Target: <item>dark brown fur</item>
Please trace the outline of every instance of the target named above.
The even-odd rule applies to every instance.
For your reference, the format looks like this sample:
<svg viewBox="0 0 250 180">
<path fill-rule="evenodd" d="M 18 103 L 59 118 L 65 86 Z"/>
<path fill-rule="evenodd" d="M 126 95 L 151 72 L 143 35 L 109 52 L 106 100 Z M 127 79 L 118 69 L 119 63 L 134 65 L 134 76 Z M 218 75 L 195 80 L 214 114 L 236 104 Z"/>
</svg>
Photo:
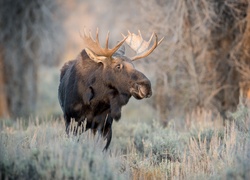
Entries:
<svg viewBox="0 0 250 180">
<path fill-rule="evenodd" d="M 119 120 L 121 116 L 121 108 L 128 103 L 131 96 L 140 99 L 148 97 L 152 95 L 150 82 L 145 75 L 135 69 L 132 63 L 132 61 L 119 51 L 105 63 L 97 63 L 90 59 L 84 49 L 76 60 L 70 61 L 68 62 L 62 67 L 61 72 L 59 90 L 59 101 L 63 111 L 65 120 L 67 135 L 69 132 L 69 127 L 71 118 L 78 122 L 79 127 L 86 119 L 86 130 L 90 129 L 95 133 L 97 130 L 101 135 L 108 140 L 104 149 L 108 149 L 112 136 L 112 125 L 113 119 Z"/>
</svg>

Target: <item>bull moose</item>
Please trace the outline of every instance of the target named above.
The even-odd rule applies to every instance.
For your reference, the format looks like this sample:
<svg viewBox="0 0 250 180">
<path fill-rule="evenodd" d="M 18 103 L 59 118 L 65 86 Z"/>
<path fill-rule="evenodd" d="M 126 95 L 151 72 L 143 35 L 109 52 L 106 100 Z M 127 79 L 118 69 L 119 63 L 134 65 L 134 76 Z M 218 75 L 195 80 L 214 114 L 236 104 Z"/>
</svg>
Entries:
<svg viewBox="0 0 250 180">
<path fill-rule="evenodd" d="M 104 148 L 106 151 L 110 144 L 112 136 L 112 123 L 114 118 L 117 121 L 121 118 L 121 107 L 127 104 L 131 96 L 137 99 L 149 98 L 152 95 L 151 84 L 148 78 L 134 67 L 133 61 L 146 57 L 162 42 L 163 38 L 159 41 L 157 36 L 154 32 L 149 41 L 144 41 L 139 30 L 139 35 L 128 32 L 127 36 L 123 35 L 123 39 L 113 48 L 109 50 L 109 32 L 107 35 L 105 48 L 102 48 L 99 42 L 98 28 L 96 34 L 96 40 L 93 39 L 91 33 L 84 30 L 82 37 L 85 47 L 80 53 L 76 59 L 65 63 L 61 70 L 58 94 L 59 100 L 64 116 L 66 128 L 66 133 L 69 134 L 69 130 L 71 119 L 75 119 L 78 125 L 75 131 L 86 121 L 85 130 L 91 129 L 94 134 L 98 131 L 107 142 Z M 125 49 L 124 42 L 137 53 L 135 57 L 129 58 L 125 55 Z M 150 44 L 153 37 L 155 38 L 154 43 L 150 49 Z"/>
</svg>

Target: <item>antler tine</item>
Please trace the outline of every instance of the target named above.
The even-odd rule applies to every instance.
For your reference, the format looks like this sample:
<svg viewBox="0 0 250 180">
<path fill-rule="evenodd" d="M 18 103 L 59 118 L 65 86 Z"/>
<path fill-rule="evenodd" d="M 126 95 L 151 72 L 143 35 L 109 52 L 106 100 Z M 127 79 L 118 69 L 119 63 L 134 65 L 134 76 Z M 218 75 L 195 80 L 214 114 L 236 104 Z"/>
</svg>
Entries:
<svg viewBox="0 0 250 180">
<path fill-rule="evenodd" d="M 153 37 L 155 33 L 152 33 L 152 34 L 148 42 L 149 42 L 150 45 L 150 41 L 151 42 Z"/>
<path fill-rule="evenodd" d="M 99 29 L 97 27 L 96 34 L 96 42 L 100 47 L 99 38 Z"/>
<path fill-rule="evenodd" d="M 122 32 L 121 34 L 123 37 L 124 39 L 126 37 Z"/>
<path fill-rule="evenodd" d="M 142 38 L 142 36 L 140 30 L 138 30 L 138 33 L 141 38 Z"/>
<path fill-rule="evenodd" d="M 83 33 L 84 37 L 86 37 L 86 28 L 84 26 Z"/>
<path fill-rule="evenodd" d="M 108 31 L 106 38 L 106 43 L 105 48 L 108 49 L 109 37 L 110 32 Z"/>
<path fill-rule="evenodd" d="M 84 38 L 80 30 L 79 29 L 79 34 L 82 39 Z"/>
<path fill-rule="evenodd" d="M 161 39 L 158 43 L 157 46 L 160 45 L 161 42 L 163 41 L 164 37 L 162 38 Z"/>
<path fill-rule="evenodd" d="M 94 42 L 94 39 L 93 39 L 91 31 L 89 29 L 88 34 L 88 38 L 92 41 Z"/>
<path fill-rule="evenodd" d="M 124 39 L 117 44 L 113 49 L 114 53 L 118 50 L 121 45 L 125 42 L 128 37 L 127 35 L 125 38 L 124 36 Z"/>
<path fill-rule="evenodd" d="M 143 42 L 143 39 L 140 31 L 139 29 L 138 32 L 140 40 L 140 44 L 144 43 Z M 150 41 L 149 40 L 149 42 L 150 42 Z M 149 44 L 148 43 L 148 45 L 149 45 Z"/>
<path fill-rule="evenodd" d="M 109 31 L 106 37 L 105 47 L 103 49 L 101 46 L 99 40 L 99 30 L 97 27 L 96 34 L 96 39 L 94 40 L 92 36 L 91 31 L 87 32 L 85 27 L 83 31 L 83 37 L 81 34 L 81 36 L 83 39 L 84 43 L 86 47 L 87 48 L 92 51 L 97 55 L 100 56 L 111 57 L 119 48 L 124 42 L 127 38 L 127 36 L 114 47 L 115 48 L 110 49 L 108 48 L 109 44 Z"/>
<path fill-rule="evenodd" d="M 88 37 L 92 39 L 93 39 L 92 36 L 90 29 L 88 32 Z"/>
</svg>

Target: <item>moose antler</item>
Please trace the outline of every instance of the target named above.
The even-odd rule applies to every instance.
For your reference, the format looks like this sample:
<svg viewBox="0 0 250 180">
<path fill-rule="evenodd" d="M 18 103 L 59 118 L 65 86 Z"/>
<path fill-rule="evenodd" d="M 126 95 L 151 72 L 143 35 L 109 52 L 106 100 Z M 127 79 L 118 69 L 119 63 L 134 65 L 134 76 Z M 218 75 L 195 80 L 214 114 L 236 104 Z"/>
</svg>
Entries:
<svg viewBox="0 0 250 180">
<path fill-rule="evenodd" d="M 129 36 L 124 37 L 124 39 L 122 41 L 118 42 L 116 46 L 114 48 L 110 49 L 108 48 L 109 38 L 109 31 L 106 37 L 106 39 L 105 48 L 102 48 L 99 41 L 99 35 L 98 33 L 99 31 L 97 27 L 96 34 L 96 40 L 93 39 L 90 30 L 87 34 L 86 29 L 84 29 L 84 33 L 83 36 L 81 35 L 82 38 L 86 47 L 87 48 L 94 52 L 97 55 L 101 56 L 110 57 L 115 53 L 128 37 Z"/>
<path fill-rule="evenodd" d="M 130 47 L 132 49 L 136 52 L 137 55 L 131 58 L 132 61 L 134 61 L 145 57 L 152 53 L 157 46 L 163 41 L 164 37 L 159 41 L 158 40 L 158 35 L 157 37 L 156 33 L 153 33 L 148 41 L 143 40 L 140 30 L 138 30 L 138 34 L 140 35 L 133 34 L 135 33 L 130 33 L 130 31 L 128 31 L 128 35 L 129 34 L 126 39 L 126 42 Z M 149 49 L 150 44 L 153 37 L 154 36 L 155 36 L 155 40 L 153 46 Z M 121 35 L 125 38 L 127 36 Z"/>
</svg>

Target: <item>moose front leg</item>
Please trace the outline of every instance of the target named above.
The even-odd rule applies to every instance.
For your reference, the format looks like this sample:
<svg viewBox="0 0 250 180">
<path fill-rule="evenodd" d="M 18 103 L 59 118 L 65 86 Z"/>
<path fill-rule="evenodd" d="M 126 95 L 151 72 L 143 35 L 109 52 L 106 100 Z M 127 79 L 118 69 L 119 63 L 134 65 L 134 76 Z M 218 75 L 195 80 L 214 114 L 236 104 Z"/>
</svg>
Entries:
<svg viewBox="0 0 250 180">
<path fill-rule="evenodd" d="M 103 150 L 103 151 L 107 151 L 108 148 L 110 144 L 112 137 L 112 128 L 113 118 L 109 115 L 111 114 L 103 114 L 106 115 L 105 118 L 104 124 L 103 124 L 101 129 L 101 133 L 104 138 L 105 139 L 107 140 L 106 144 Z"/>
<path fill-rule="evenodd" d="M 69 136 L 69 132 L 70 126 L 71 118 L 65 114 L 64 115 L 65 126 L 67 128 L 65 129 L 67 136 Z"/>
<path fill-rule="evenodd" d="M 101 116 L 99 116 L 101 119 L 101 121 L 98 128 L 98 132 L 100 133 L 104 140 L 106 139 L 107 141 L 105 147 L 104 146 L 103 151 L 107 151 L 109 147 L 112 137 L 112 127 L 113 119 L 108 112 L 103 113 Z"/>
<path fill-rule="evenodd" d="M 106 143 L 105 147 L 104 147 L 103 151 L 108 149 L 109 146 L 112 138 L 112 125 L 113 119 L 110 114 L 109 109 L 94 117 L 91 124 L 93 125 L 90 127 L 93 133 L 95 134 L 96 130 L 100 136 L 105 140 L 107 140 Z"/>
</svg>

